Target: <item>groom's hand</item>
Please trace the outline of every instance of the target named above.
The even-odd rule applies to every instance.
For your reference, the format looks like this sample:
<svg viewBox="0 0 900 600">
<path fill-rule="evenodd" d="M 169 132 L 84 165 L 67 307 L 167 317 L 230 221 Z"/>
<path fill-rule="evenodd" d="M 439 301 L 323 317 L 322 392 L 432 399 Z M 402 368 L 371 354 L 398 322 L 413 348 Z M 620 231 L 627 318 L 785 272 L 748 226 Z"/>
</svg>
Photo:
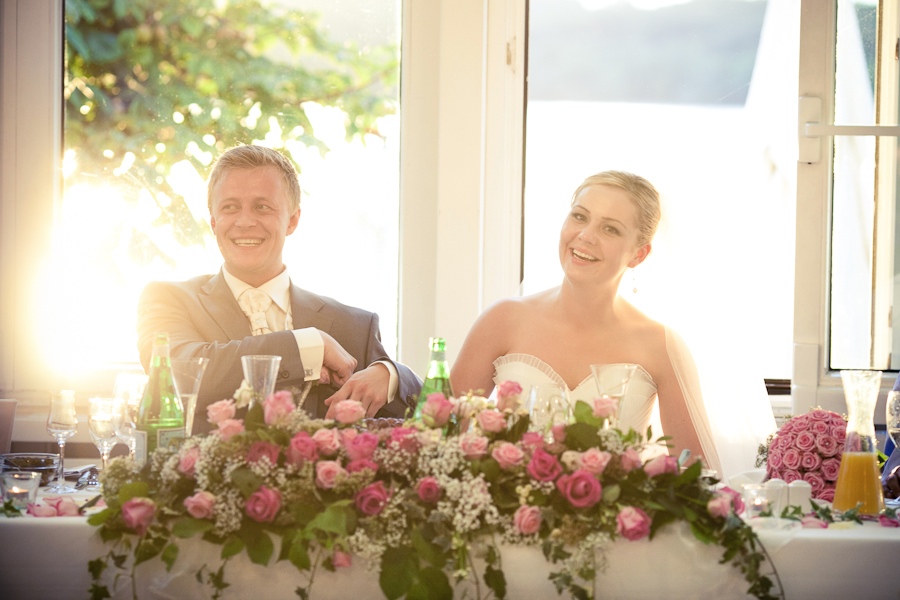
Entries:
<svg viewBox="0 0 900 600">
<path fill-rule="evenodd" d="M 354 372 L 358 364 L 356 359 L 351 355 L 330 335 L 320 330 L 324 346 L 323 351 L 323 363 L 319 383 L 339 387 L 343 386 Z"/>
<path fill-rule="evenodd" d="M 333 419 L 335 415 L 335 408 L 338 402 L 348 398 L 361 402 L 366 410 L 366 417 L 371 418 L 387 403 L 387 395 L 389 387 L 390 375 L 388 368 L 382 363 L 374 363 L 365 369 L 353 374 L 339 390 L 324 402 L 329 408 L 324 418 Z"/>
</svg>

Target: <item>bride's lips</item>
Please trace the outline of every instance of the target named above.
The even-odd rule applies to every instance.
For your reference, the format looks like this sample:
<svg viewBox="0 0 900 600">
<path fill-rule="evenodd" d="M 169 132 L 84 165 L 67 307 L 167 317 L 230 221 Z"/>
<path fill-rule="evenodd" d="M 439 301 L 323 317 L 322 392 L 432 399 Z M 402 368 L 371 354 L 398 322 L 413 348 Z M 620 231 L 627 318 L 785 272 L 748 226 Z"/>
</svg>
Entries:
<svg viewBox="0 0 900 600">
<path fill-rule="evenodd" d="M 581 250 L 575 248 L 571 248 L 570 251 L 573 257 L 578 260 L 586 262 L 598 262 L 600 259 L 588 253 Z"/>
</svg>

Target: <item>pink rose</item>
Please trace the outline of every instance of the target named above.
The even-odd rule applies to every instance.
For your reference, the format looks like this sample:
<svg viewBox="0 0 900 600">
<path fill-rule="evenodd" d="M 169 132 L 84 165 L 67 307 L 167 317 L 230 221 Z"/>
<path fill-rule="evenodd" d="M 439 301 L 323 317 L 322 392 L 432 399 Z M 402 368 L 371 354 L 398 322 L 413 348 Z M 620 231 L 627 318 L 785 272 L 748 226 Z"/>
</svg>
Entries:
<svg viewBox="0 0 900 600">
<path fill-rule="evenodd" d="M 550 482 L 556 480 L 562 473 L 562 467 L 555 456 L 542 449 L 536 449 L 532 455 L 527 467 L 528 474 L 534 479 L 538 481 Z"/>
<path fill-rule="evenodd" d="M 122 515 L 125 525 L 142 537 L 146 532 L 155 515 L 155 504 L 151 499 L 144 497 L 134 497 L 127 501 L 122 506 Z"/>
<path fill-rule="evenodd" d="M 487 452 L 489 441 L 486 437 L 472 433 L 467 433 L 459 437 L 459 441 L 460 447 L 465 457 L 471 460 L 483 457 Z"/>
<path fill-rule="evenodd" d="M 834 438 L 839 448 L 843 447 L 846 441 L 846 424 L 842 424 L 841 426 L 833 426 L 831 429 L 831 434 Z"/>
<path fill-rule="evenodd" d="M 523 505 L 518 508 L 514 515 L 514 525 L 517 531 L 524 535 L 531 535 L 537 533 L 540 529 L 542 521 L 542 517 L 540 509 L 535 506 Z"/>
<path fill-rule="evenodd" d="M 509 470 L 521 465 L 524 457 L 524 452 L 514 444 L 507 442 L 502 442 L 493 448 L 491 455 L 498 463 L 503 470 Z"/>
<path fill-rule="evenodd" d="M 268 396 L 263 403 L 264 415 L 264 420 L 267 425 L 271 425 L 276 423 L 293 412 L 295 407 L 293 396 L 289 391 L 283 390 L 274 393 Z"/>
<path fill-rule="evenodd" d="M 363 432 L 353 438 L 345 447 L 348 457 L 352 460 L 371 459 L 379 444 L 379 439 L 376 434 L 369 432 Z"/>
<path fill-rule="evenodd" d="M 495 409 L 485 409 L 480 412 L 477 417 L 478 422 L 483 431 L 493 433 L 497 433 L 504 430 L 506 427 L 506 416 L 502 413 Z"/>
<path fill-rule="evenodd" d="M 370 459 L 359 459 L 349 462 L 346 466 L 346 471 L 349 473 L 355 473 L 367 469 L 373 472 L 373 473 L 378 471 L 378 464 Z"/>
<path fill-rule="evenodd" d="M 816 440 L 816 447 L 820 454 L 825 457 L 834 457 L 838 452 L 839 448 L 836 440 L 834 437 L 827 435 L 821 435 Z"/>
<path fill-rule="evenodd" d="M 633 541 L 641 539 L 649 535 L 651 520 L 647 514 L 639 508 L 629 506 L 625 506 L 618 514 L 616 518 L 617 522 L 617 529 L 618 533 L 627 539 Z"/>
<path fill-rule="evenodd" d="M 212 517 L 216 498 L 213 494 L 207 491 L 200 491 L 184 499 L 184 505 L 191 516 L 198 519 L 207 519 Z"/>
<path fill-rule="evenodd" d="M 262 441 L 254 441 L 251 445 L 248 451 L 246 459 L 249 463 L 254 463 L 258 462 L 264 458 L 268 459 L 269 463 L 274 466 L 277 466 L 280 452 L 280 446 L 274 443 Z"/>
<path fill-rule="evenodd" d="M 498 388 L 497 397 L 497 408 L 501 411 L 505 411 L 509 410 L 514 411 L 518 408 L 519 400 L 519 396 L 522 392 L 521 385 L 513 381 L 503 381 Z"/>
<path fill-rule="evenodd" d="M 828 411 L 820 408 L 816 408 L 808 412 L 807 415 L 808 418 L 813 421 L 824 421 L 829 420 L 830 415 Z"/>
<path fill-rule="evenodd" d="M 429 476 L 421 479 L 418 483 L 416 489 L 419 499 L 423 502 L 429 504 L 433 504 L 439 501 L 442 494 L 442 490 L 438 482 L 434 477 Z"/>
<path fill-rule="evenodd" d="M 599 502 L 602 492 L 602 486 L 595 476 L 588 472 L 582 469 L 578 469 L 570 475 L 566 474 L 559 477 L 556 481 L 556 486 L 563 496 L 576 508 L 587 508 L 592 506 Z"/>
<path fill-rule="evenodd" d="M 338 430 L 327 428 L 321 428 L 313 433 L 312 438 L 315 443 L 320 455 L 325 456 L 332 456 L 337 453 L 341 446 L 341 439 Z"/>
<path fill-rule="evenodd" d="M 366 414 L 366 410 L 362 403 L 356 400 L 346 399 L 338 402 L 335 407 L 335 419 L 340 423 L 347 425 L 355 423 L 363 419 Z"/>
<path fill-rule="evenodd" d="M 333 488 L 338 477 L 345 475 L 347 473 L 338 461 L 324 460 L 316 463 L 316 485 L 320 488 L 325 489 L 329 489 Z"/>
<path fill-rule="evenodd" d="M 784 467 L 795 470 L 799 468 L 801 459 L 800 452 L 795 448 L 789 448 L 782 454 L 782 462 Z"/>
<path fill-rule="evenodd" d="M 674 457 L 666 455 L 660 455 L 653 458 L 644 465 L 644 470 L 648 477 L 655 477 L 667 473 L 678 473 L 678 466 L 677 459 Z"/>
<path fill-rule="evenodd" d="M 727 486 L 724 486 L 717 491 L 720 493 L 726 494 L 730 496 L 732 505 L 734 508 L 735 513 L 739 514 L 743 512 L 745 507 L 744 506 L 743 498 L 741 493 Z"/>
<path fill-rule="evenodd" d="M 200 454 L 200 449 L 196 446 L 192 446 L 180 454 L 177 470 L 183 474 L 190 477 L 194 476 L 195 472 L 195 466 Z"/>
<path fill-rule="evenodd" d="M 616 413 L 618 406 L 618 400 L 608 396 L 602 396 L 593 399 L 591 402 L 593 416 L 598 418 L 607 419 Z"/>
<path fill-rule="evenodd" d="M 781 468 L 783 464 L 782 457 L 782 452 L 781 450 L 770 447 L 767 457 L 767 464 L 770 469 L 776 470 Z"/>
<path fill-rule="evenodd" d="M 788 484 L 794 481 L 802 479 L 802 477 L 799 472 L 793 469 L 783 469 L 780 474 L 782 479 Z"/>
<path fill-rule="evenodd" d="M 288 463 L 295 465 L 301 465 L 307 461 L 315 461 L 318 457 L 318 448 L 316 442 L 312 439 L 307 432 L 301 431 L 293 436 L 286 451 Z"/>
<path fill-rule="evenodd" d="M 812 515 L 807 515 L 802 518 L 801 521 L 802 528 L 813 529 L 824 529 L 828 527 L 828 523 Z"/>
<path fill-rule="evenodd" d="M 390 497 L 389 493 L 382 481 L 376 481 L 359 491 L 354 499 L 357 507 L 361 513 L 367 516 L 372 516 L 380 514 L 386 505 Z"/>
<path fill-rule="evenodd" d="M 829 433 L 830 427 L 827 422 L 823 421 L 812 421 L 809 427 L 808 432 L 816 436 L 817 436 Z"/>
<path fill-rule="evenodd" d="M 811 452 L 802 452 L 801 457 L 800 466 L 804 469 L 808 471 L 816 470 L 820 467 L 822 460 L 818 454 Z"/>
<path fill-rule="evenodd" d="M 589 448 L 580 456 L 580 468 L 581 468 L 595 475 L 599 475 L 603 473 L 606 467 L 611 460 L 612 456 L 609 452 L 603 451 L 596 448 Z"/>
<path fill-rule="evenodd" d="M 215 402 L 207 406 L 207 418 L 210 423 L 218 424 L 225 420 L 234 418 L 236 413 L 235 403 L 233 399 L 228 399 Z"/>
<path fill-rule="evenodd" d="M 715 517 L 724 518 L 728 516 L 731 512 L 732 506 L 731 497 L 727 494 L 716 493 L 708 502 L 707 505 L 708 512 Z"/>
<path fill-rule="evenodd" d="M 390 439 L 390 445 L 394 446 L 406 452 L 417 453 L 421 446 L 417 436 L 419 430 L 409 427 L 396 427 L 391 430 Z"/>
<path fill-rule="evenodd" d="M 426 426 L 440 428 L 447 424 L 455 408 L 453 403 L 445 397 L 442 392 L 429 394 L 422 408 L 422 415 L 423 421 Z"/>
<path fill-rule="evenodd" d="M 639 454 L 636 449 L 632 447 L 628 447 L 620 457 L 620 464 L 623 471 L 627 473 L 641 466 L 641 459 Z"/>
<path fill-rule="evenodd" d="M 551 433 L 554 443 L 560 444 L 564 442 L 566 438 L 566 425 L 562 423 L 558 423 L 551 426 Z"/>
<path fill-rule="evenodd" d="M 523 434 L 520 442 L 522 447 L 528 451 L 533 451 L 540 448 L 543 448 L 545 444 L 543 436 L 539 433 L 535 431 L 528 431 Z"/>
<path fill-rule="evenodd" d="M 840 468 L 840 460 L 836 458 L 828 458 L 823 460 L 821 466 L 821 473 L 826 480 L 830 482 L 836 482 Z"/>
<path fill-rule="evenodd" d="M 815 442 L 816 436 L 809 431 L 805 431 L 798 434 L 795 443 L 796 448 L 802 451 L 807 452 L 811 450 L 815 447 Z"/>
<path fill-rule="evenodd" d="M 349 553 L 338 550 L 334 550 L 332 557 L 332 564 L 336 569 L 341 568 L 349 568 L 352 564 L 352 557 Z"/>
<path fill-rule="evenodd" d="M 833 487 L 825 486 L 827 487 L 813 497 L 828 502 L 833 502 L 834 500 L 835 489 Z"/>
<path fill-rule="evenodd" d="M 227 419 L 218 422 L 218 434 L 223 440 L 227 440 L 235 435 L 244 432 L 244 427 L 243 420 L 239 419 Z"/>
<path fill-rule="evenodd" d="M 879 524 L 884 527 L 896 528 L 900 528 L 900 518 L 896 517 L 890 517 L 885 514 L 881 514 L 879 517 Z"/>
<path fill-rule="evenodd" d="M 273 522 L 281 506 L 281 496 L 279 491 L 269 488 L 262 484 L 259 489 L 255 492 L 246 500 L 245 507 L 246 514 L 252 519 L 258 522 Z"/>
<path fill-rule="evenodd" d="M 823 478 L 817 473 L 813 472 L 808 472 L 802 475 L 802 479 L 810 484 L 812 493 L 814 494 L 819 491 L 823 490 L 825 486 L 825 482 Z"/>
</svg>

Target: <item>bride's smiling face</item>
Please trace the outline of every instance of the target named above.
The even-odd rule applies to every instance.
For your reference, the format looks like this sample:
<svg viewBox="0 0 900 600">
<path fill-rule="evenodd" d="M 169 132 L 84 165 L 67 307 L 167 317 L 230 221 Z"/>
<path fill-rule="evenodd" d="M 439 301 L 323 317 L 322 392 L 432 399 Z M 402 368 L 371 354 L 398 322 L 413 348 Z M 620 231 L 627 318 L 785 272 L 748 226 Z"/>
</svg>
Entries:
<svg viewBox="0 0 900 600">
<path fill-rule="evenodd" d="M 586 187 L 575 198 L 571 209 L 563 224 L 560 235 L 559 250 L 561 266 L 567 277 L 588 278 L 620 278 L 626 269 L 640 264 L 650 251 L 650 244 L 639 245 L 638 213 L 634 204 L 624 190 L 614 186 L 600 184 Z"/>
</svg>

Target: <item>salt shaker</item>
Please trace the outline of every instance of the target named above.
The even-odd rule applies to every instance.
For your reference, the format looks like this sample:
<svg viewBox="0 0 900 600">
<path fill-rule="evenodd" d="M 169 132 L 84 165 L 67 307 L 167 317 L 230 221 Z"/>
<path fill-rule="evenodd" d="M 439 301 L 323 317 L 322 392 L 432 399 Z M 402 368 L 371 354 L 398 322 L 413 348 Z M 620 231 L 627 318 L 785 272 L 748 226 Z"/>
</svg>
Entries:
<svg viewBox="0 0 900 600">
<path fill-rule="evenodd" d="M 810 483 L 803 480 L 796 480 L 791 482 L 788 486 L 789 502 L 791 506 L 799 506 L 802 513 L 805 514 L 810 513 L 813 509 L 811 503 L 812 492 Z"/>
<path fill-rule="evenodd" d="M 777 517 L 781 515 L 782 510 L 788 505 L 788 487 L 786 482 L 779 478 L 773 478 L 764 483 L 765 487 L 769 490 L 768 494 L 772 515 Z"/>
</svg>

